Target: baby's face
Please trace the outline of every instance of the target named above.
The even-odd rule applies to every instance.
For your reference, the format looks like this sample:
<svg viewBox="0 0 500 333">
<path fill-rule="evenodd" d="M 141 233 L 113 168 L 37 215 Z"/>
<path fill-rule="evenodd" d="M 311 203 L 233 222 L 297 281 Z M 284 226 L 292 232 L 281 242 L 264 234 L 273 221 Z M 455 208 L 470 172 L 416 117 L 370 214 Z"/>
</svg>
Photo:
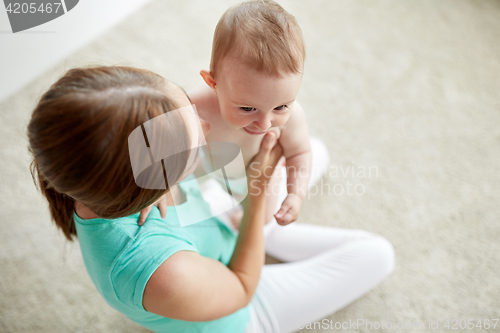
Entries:
<svg viewBox="0 0 500 333">
<path fill-rule="evenodd" d="M 274 127 L 280 127 L 289 120 L 291 110 L 300 86 L 302 78 L 302 74 L 289 73 L 276 77 L 256 71 L 238 61 L 233 58 L 226 58 L 223 62 L 216 81 L 216 91 L 219 101 L 221 116 L 226 123 L 251 135 L 262 135 Z"/>
</svg>

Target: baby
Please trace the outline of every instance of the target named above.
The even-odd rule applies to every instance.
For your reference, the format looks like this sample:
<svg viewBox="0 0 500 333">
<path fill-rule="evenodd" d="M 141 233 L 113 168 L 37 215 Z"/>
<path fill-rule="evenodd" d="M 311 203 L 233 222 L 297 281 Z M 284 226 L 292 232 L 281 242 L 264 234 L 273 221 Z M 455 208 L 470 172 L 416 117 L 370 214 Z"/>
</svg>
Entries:
<svg viewBox="0 0 500 333">
<path fill-rule="evenodd" d="M 276 214 L 278 195 L 276 190 L 270 192 L 266 217 L 266 221 L 271 221 L 273 214 L 279 224 L 284 225 L 295 221 L 298 217 L 302 203 L 307 191 L 311 165 L 311 149 L 305 115 L 303 109 L 295 99 L 301 83 L 305 54 L 304 44 L 301 30 L 294 17 L 287 12 L 276 2 L 268 0 L 243 2 L 229 9 L 222 15 L 215 29 L 210 67 L 210 71 L 202 70 L 200 73 L 205 83 L 192 90 L 189 95 L 201 118 L 209 122 L 211 129 L 206 138 L 207 143 L 214 142 L 231 142 L 237 144 L 241 150 L 246 167 L 258 151 L 263 137 L 267 132 L 274 131 L 279 138 L 278 142 L 283 148 L 287 169 L 287 196 Z M 275 172 L 271 181 L 270 189 L 276 188 L 280 181 L 280 172 Z M 244 174 L 234 174 L 230 169 L 227 173 L 228 178 L 240 178 L 245 182 Z M 238 189 L 232 188 L 232 194 L 237 197 Z"/>
</svg>

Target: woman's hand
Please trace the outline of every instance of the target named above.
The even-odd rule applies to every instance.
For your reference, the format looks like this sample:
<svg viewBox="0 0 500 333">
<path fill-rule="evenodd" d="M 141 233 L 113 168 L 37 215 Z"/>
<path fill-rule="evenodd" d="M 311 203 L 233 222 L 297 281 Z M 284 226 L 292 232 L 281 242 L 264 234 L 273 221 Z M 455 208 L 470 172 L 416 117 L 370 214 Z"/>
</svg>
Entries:
<svg viewBox="0 0 500 333">
<path fill-rule="evenodd" d="M 264 191 L 270 180 L 275 168 L 283 153 L 281 145 L 277 142 L 277 138 L 275 132 L 269 132 L 264 137 L 262 141 L 260 150 L 250 163 L 247 169 L 248 189 L 249 195 L 261 195 Z"/>
<path fill-rule="evenodd" d="M 141 211 L 138 224 L 141 226 L 145 223 L 146 219 L 155 204 L 158 208 L 159 208 L 161 216 L 164 219 L 166 217 L 167 211 L 167 203 L 166 194 L 161 197 L 154 203 Z"/>
</svg>

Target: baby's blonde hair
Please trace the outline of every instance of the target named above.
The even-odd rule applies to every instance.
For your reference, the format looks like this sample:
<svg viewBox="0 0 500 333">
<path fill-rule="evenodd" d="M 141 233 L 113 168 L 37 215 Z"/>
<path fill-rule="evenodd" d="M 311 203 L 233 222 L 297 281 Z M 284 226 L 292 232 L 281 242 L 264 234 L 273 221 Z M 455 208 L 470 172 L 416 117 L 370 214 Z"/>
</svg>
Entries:
<svg viewBox="0 0 500 333">
<path fill-rule="evenodd" d="M 214 35 L 210 68 L 211 75 L 215 78 L 222 62 L 229 55 L 235 56 L 245 64 L 258 71 L 275 76 L 279 76 L 281 71 L 288 73 L 302 73 L 305 56 L 305 48 L 301 30 L 295 18 L 274 1 L 270 0 L 255 0 L 241 3 L 230 8 L 223 14 L 216 27 Z"/>
</svg>

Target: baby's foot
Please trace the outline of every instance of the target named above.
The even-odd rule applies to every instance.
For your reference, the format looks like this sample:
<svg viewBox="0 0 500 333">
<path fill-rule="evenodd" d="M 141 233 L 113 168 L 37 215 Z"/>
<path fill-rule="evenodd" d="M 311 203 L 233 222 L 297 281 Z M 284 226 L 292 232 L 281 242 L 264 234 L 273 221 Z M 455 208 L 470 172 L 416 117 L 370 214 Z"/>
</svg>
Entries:
<svg viewBox="0 0 500 333">
<path fill-rule="evenodd" d="M 231 223 L 236 230 L 240 230 L 239 229 L 241 223 L 241 220 L 243 216 L 243 210 L 240 205 L 239 207 L 238 207 L 231 212 L 229 217 Z"/>
</svg>

